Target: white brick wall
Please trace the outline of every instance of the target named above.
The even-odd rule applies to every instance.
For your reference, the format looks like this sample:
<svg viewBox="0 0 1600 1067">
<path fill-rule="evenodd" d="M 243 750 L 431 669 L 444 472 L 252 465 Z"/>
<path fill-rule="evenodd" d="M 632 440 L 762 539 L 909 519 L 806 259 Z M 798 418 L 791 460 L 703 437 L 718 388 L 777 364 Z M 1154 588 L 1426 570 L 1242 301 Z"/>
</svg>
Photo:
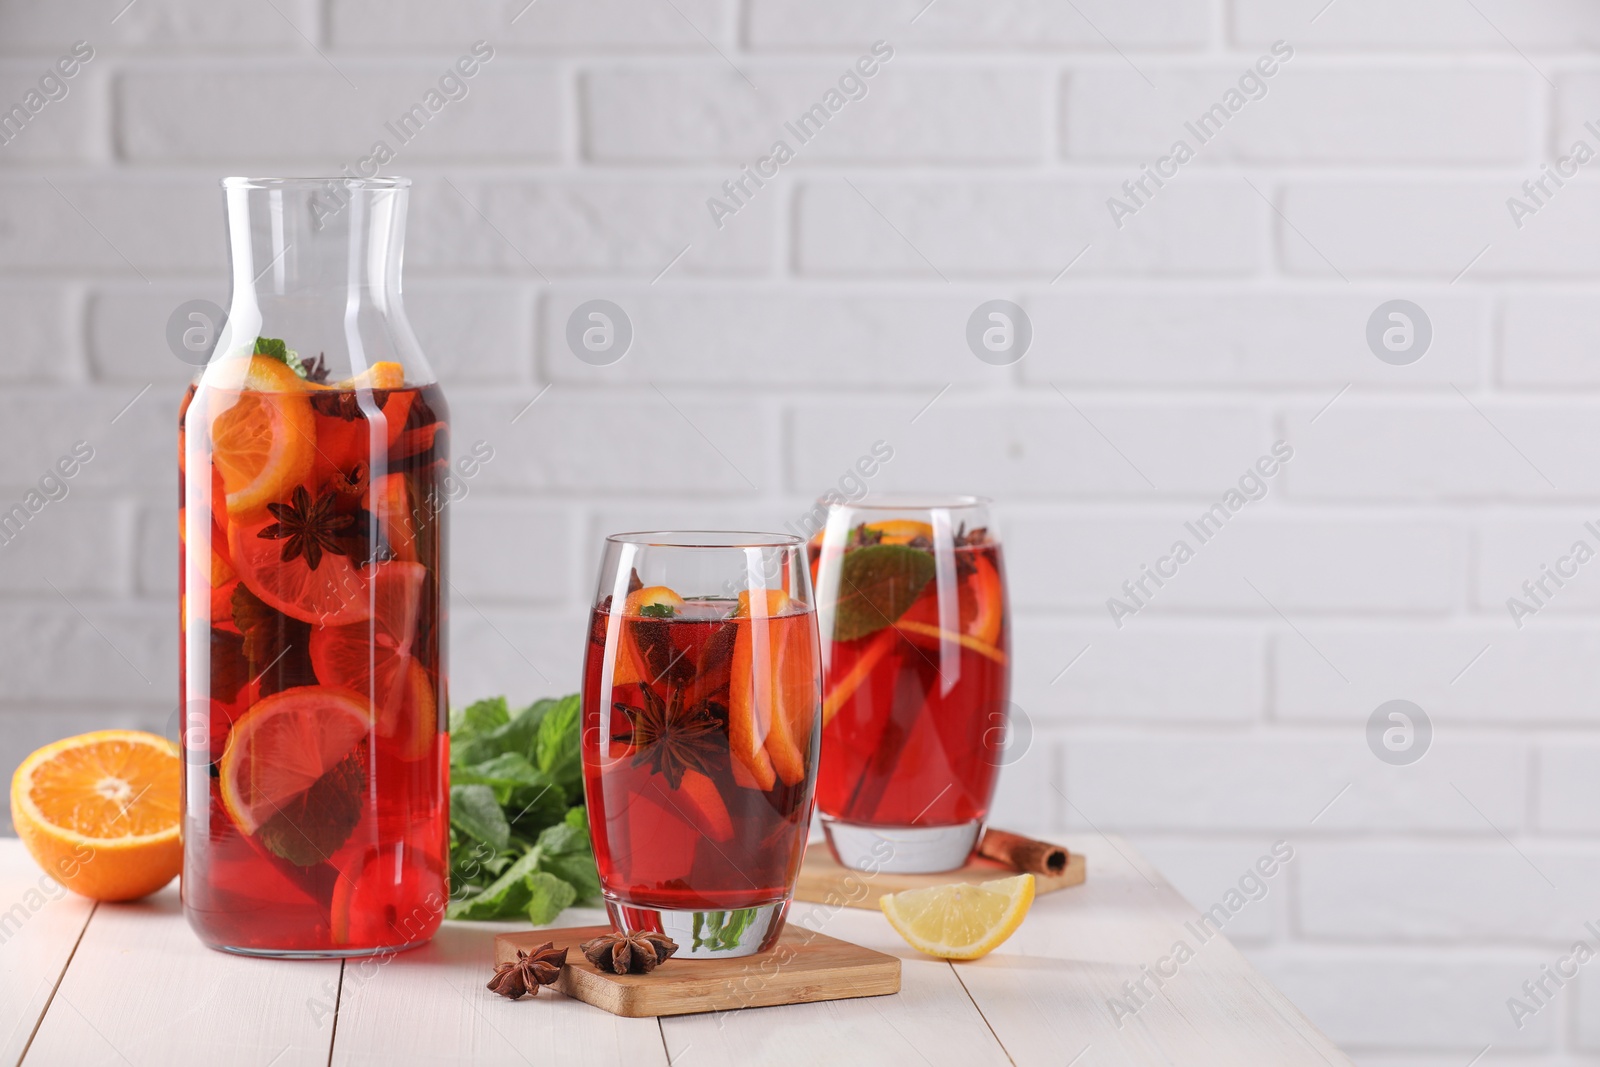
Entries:
<svg viewBox="0 0 1600 1067">
<path fill-rule="evenodd" d="M 1518 629 L 1504 603 L 1600 521 L 1600 185 L 1588 166 L 1518 228 L 1505 203 L 1600 118 L 1600 7 L 1585 0 L 877 0 L 402 0 L 282 0 L 274 5 L 175 0 L 0 0 L 0 102 L 8 105 L 79 39 L 96 57 L 0 156 L 0 511 L 80 438 L 97 456 L 0 556 L 0 774 L 37 743 L 100 725 L 166 726 L 176 685 L 173 411 L 187 373 L 162 340 L 166 315 L 183 300 L 227 293 L 219 175 L 333 170 L 355 159 L 477 39 L 496 55 L 391 166 L 416 180 L 408 252 L 409 309 L 449 393 L 459 444 L 485 439 L 497 450 L 456 515 L 451 683 L 459 700 L 502 690 L 519 699 L 574 688 L 599 536 L 614 529 L 678 525 L 781 526 L 880 437 L 896 449 L 873 489 L 986 491 L 1000 498 L 1016 612 L 1015 698 L 1033 728 L 1032 746 L 1004 775 L 996 819 L 1040 831 L 1095 827 L 1131 833 L 1194 903 L 1209 907 L 1275 837 L 1293 841 L 1298 858 L 1229 934 L 1364 1066 L 1459 1067 L 1492 1044 L 1481 1062 L 1553 1067 L 1600 1055 L 1600 974 L 1585 974 L 1519 1032 L 1504 1004 L 1600 916 L 1600 562 L 1585 567 Z M 1281 437 L 1295 458 L 1119 630 L 1104 606 Z M 705 205 L 880 38 L 895 55 L 793 160 L 719 229 Z M 1252 101 L 1119 229 L 1107 203 L 1281 38 L 1296 50 Z M 637 327 L 631 354 L 602 369 L 575 360 L 563 344 L 566 315 L 596 296 L 621 302 Z M 1033 319 L 1033 349 L 1011 368 L 979 363 L 963 339 L 970 311 L 994 297 L 1019 302 Z M 1380 763 L 1364 737 L 1373 709 L 1403 697 L 1429 712 L 1434 747 L 1411 767 Z M 1367 317 L 1397 297 L 1425 307 L 1434 339 L 1420 363 L 1392 367 L 1367 348 Z"/>
</svg>

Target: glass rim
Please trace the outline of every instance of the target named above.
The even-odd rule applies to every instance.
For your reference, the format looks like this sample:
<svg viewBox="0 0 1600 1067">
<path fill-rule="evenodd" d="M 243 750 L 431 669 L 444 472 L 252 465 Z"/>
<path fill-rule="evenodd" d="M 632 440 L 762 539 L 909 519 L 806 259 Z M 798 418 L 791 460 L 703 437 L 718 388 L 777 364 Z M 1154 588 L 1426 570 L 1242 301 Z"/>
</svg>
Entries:
<svg viewBox="0 0 1600 1067">
<path fill-rule="evenodd" d="M 225 189 L 264 189 L 319 188 L 334 184 L 357 190 L 383 191 L 409 189 L 412 183 L 410 178 L 399 176 L 360 178 L 343 175 L 323 176 L 295 176 L 273 177 L 230 176 L 220 179 L 220 185 Z"/>
<path fill-rule="evenodd" d="M 796 535 L 742 530 L 680 530 L 676 531 L 629 531 L 610 534 L 605 540 L 613 543 L 663 548 L 733 549 L 752 548 L 783 548 L 800 547 L 806 542 Z"/>
<path fill-rule="evenodd" d="M 959 510 L 992 507 L 993 499 L 982 495 L 961 494 L 941 495 L 937 494 L 882 495 L 870 501 L 849 502 L 828 502 L 825 495 L 817 498 L 819 503 L 824 503 L 830 508 L 846 508 L 858 510 L 903 511 Z"/>
</svg>

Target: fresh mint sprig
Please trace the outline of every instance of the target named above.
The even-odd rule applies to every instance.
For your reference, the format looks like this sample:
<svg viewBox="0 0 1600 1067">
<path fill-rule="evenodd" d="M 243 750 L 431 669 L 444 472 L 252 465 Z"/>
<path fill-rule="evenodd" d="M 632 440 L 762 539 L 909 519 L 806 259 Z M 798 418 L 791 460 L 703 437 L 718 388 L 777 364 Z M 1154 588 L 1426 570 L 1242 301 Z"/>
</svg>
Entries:
<svg viewBox="0 0 1600 1067">
<path fill-rule="evenodd" d="M 536 924 L 550 923 L 567 905 L 599 896 L 600 888 L 583 801 L 579 744 L 581 708 L 577 694 L 540 701 L 513 713 L 502 696 L 483 700 L 451 713 L 451 901 L 446 915 L 451 919 L 482 920 L 525 918 Z"/>
</svg>

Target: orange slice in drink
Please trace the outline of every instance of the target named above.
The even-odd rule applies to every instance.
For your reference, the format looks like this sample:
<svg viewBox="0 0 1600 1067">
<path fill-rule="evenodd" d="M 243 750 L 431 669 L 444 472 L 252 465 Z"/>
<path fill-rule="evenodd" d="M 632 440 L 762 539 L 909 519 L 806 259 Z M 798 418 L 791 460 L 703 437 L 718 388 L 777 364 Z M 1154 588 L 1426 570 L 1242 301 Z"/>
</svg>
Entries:
<svg viewBox="0 0 1600 1067">
<path fill-rule="evenodd" d="M 208 403 L 222 408 L 211 417 L 210 432 L 213 461 L 223 484 L 227 510 L 231 516 L 249 516 L 261 512 L 267 503 L 285 498 L 294 486 L 304 481 L 310 470 L 315 450 L 315 428 L 308 390 L 303 380 L 285 364 L 267 357 L 254 356 L 240 372 L 221 376 L 237 380 L 238 394 L 228 403 L 232 389 L 209 389 Z"/>
<path fill-rule="evenodd" d="M 753 621 L 737 622 L 730 672 L 729 708 L 729 738 L 734 778 L 739 785 L 764 791 L 771 790 L 778 776 L 765 745 L 771 729 L 771 663 L 768 649 L 759 658 L 754 654 L 752 637 Z"/>
<path fill-rule="evenodd" d="M 782 591 L 764 590 L 753 596 L 741 592 L 736 618 L 750 618 L 749 623 L 738 623 L 730 678 L 729 731 L 737 778 L 740 763 L 759 787 L 769 789 L 777 778 L 792 786 L 804 780 L 818 698 L 815 652 L 808 618 L 802 614 L 777 615 L 791 604 Z M 763 628 L 764 640 L 757 640 L 756 626 Z"/>
<path fill-rule="evenodd" d="M 116 901 L 140 898 L 164 886 L 181 872 L 179 750 L 170 740 L 140 731 L 104 730 L 57 741 L 30 754 L 13 774 L 10 799 L 13 824 L 29 853 L 52 878 L 73 891 L 96 900 Z"/>
<path fill-rule="evenodd" d="M 692 769 L 685 769 L 679 789 L 665 794 L 679 814 L 688 818 L 704 835 L 717 842 L 729 841 L 733 835 L 733 826 L 728 810 L 714 781 L 704 774 Z"/>
<path fill-rule="evenodd" d="M 934 535 L 932 526 L 926 523 L 905 519 L 893 519 L 866 524 L 866 529 L 881 534 L 881 544 L 907 544 L 921 536 L 931 543 Z"/>
<path fill-rule="evenodd" d="M 396 711 L 379 710 L 379 735 L 395 739 L 394 751 L 400 759 L 410 761 L 431 755 L 439 733 L 438 701 L 432 676 L 415 658 L 407 660 L 406 675 Z M 386 720 L 390 733 L 384 733 Z"/>
<path fill-rule="evenodd" d="M 751 617 L 753 604 L 757 617 L 771 617 L 779 615 L 788 607 L 790 599 L 784 591 L 771 589 L 754 590 L 757 595 L 752 597 L 752 590 L 743 590 L 738 593 L 738 606 L 735 612 L 735 618 Z"/>
<path fill-rule="evenodd" d="M 1007 663 L 1007 654 L 996 646 L 965 633 L 957 633 L 924 623 L 902 619 L 894 625 L 893 629 L 904 636 L 913 643 L 923 647 L 937 650 L 943 642 L 954 642 L 1000 664 Z"/>
<path fill-rule="evenodd" d="M 392 361 L 378 361 L 352 378 L 338 383 L 334 388 L 347 389 L 391 390 L 402 388 L 405 383 L 404 367 L 399 363 Z"/>
<path fill-rule="evenodd" d="M 427 753 L 437 728 L 437 709 L 431 679 L 413 655 L 427 569 L 420 563 L 394 561 L 373 565 L 370 583 L 372 618 L 348 625 L 320 627 L 311 631 L 309 654 L 318 680 L 327 685 L 349 689 L 371 698 L 375 711 L 377 736 L 397 739 L 401 758 L 416 759 Z"/>
<path fill-rule="evenodd" d="M 829 687 L 823 706 L 823 722 L 824 728 L 844 704 L 866 680 L 877 665 L 892 649 L 899 638 L 894 629 L 883 629 L 873 637 L 847 672 Z"/>
<path fill-rule="evenodd" d="M 439 862 L 418 849 L 404 846 L 396 857 L 397 846 L 370 847 L 342 871 L 334 886 L 330 909 L 330 932 L 335 946 L 371 946 L 413 943 L 430 937 L 442 920 L 447 896 L 445 877 Z"/>
<path fill-rule="evenodd" d="M 624 615 L 649 615 L 655 617 L 671 617 L 684 611 L 685 602 L 674 590 L 665 586 L 651 586 L 635 590 L 626 596 Z M 646 612 L 645 608 L 661 609 L 657 611 Z"/>
<path fill-rule="evenodd" d="M 271 820 L 287 814 L 296 823 L 289 829 L 303 833 L 312 845 L 322 837 L 313 821 L 319 817 L 317 806 L 304 804 L 306 793 L 365 744 L 373 723 L 366 698 L 351 690 L 324 686 L 290 688 L 260 701 L 234 723 L 220 764 L 220 789 L 224 808 L 243 834 L 253 834 Z"/>
<path fill-rule="evenodd" d="M 987 556 L 979 555 L 975 559 L 976 571 L 967 579 L 965 591 L 975 603 L 970 619 L 966 610 L 962 611 L 962 631 L 985 645 L 994 646 L 998 641 L 1003 618 L 1003 590 L 996 566 Z"/>
<path fill-rule="evenodd" d="M 336 626 L 362 621 L 371 615 L 368 586 L 373 567 L 357 567 L 348 556 L 324 550 L 315 569 L 311 568 L 303 552 L 286 561 L 282 557 L 286 540 L 261 537 L 262 531 L 277 521 L 269 514 L 249 523 L 230 524 L 229 541 L 230 556 L 241 580 L 261 601 L 293 618 L 323 626 Z"/>
<path fill-rule="evenodd" d="M 818 657 L 806 616 L 790 616 L 774 628 L 782 637 L 775 641 L 779 646 L 774 671 L 772 724 L 765 746 L 778 776 L 786 785 L 797 785 L 805 779 L 813 727 L 819 702 L 819 689 L 817 673 Z"/>
<path fill-rule="evenodd" d="M 622 640 L 616 656 L 613 678 L 613 686 L 653 682 L 671 664 L 672 651 L 664 645 L 649 645 L 649 639 L 659 628 L 649 628 L 648 619 L 668 618 L 681 614 L 686 603 L 674 590 L 665 586 L 649 586 L 630 592 L 623 603 Z"/>
<path fill-rule="evenodd" d="M 403 474 L 392 473 L 375 478 L 367 490 L 366 506 L 380 524 L 386 540 L 397 558 L 404 561 L 416 561 L 418 557 L 416 541 L 418 523 L 428 518 L 413 510 L 406 478 Z"/>
</svg>

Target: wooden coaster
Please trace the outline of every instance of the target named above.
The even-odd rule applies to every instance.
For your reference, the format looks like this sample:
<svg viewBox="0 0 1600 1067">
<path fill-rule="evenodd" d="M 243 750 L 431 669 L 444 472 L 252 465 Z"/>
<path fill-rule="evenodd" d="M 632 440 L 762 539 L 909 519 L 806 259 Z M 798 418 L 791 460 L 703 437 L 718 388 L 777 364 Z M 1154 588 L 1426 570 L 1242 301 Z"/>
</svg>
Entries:
<svg viewBox="0 0 1600 1067">
<path fill-rule="evenodd" d="M 548 942 L 569 948 L 567 963 L 553 989 L 623 1017 L 652 1017 L 893 994 L 900 991 L 901 959 L 791 925 L 786 927 L 774 949 L 757 955 L 730 959 L 669 959 L 649 974 L 617 975 L 598 971 L 577 948 L 585 941 L 612 931 L 609 926 L 538 930 L 496 935 L 495 963 L 514 961 L 518 949 L 529 951 Z"/>
<path fill-rule="evenodd" d="M 877 910 L 879 898 L 890 893 L 960 882 L 977 883 L 1015 876 L 1019 872 L 977 856 L 961 869 L 928 874 L 912 874 L 885 872 L 872 873 L 850 870 L 839 864 L 823 841 L 816 841 L 808 846 L 794 892 L 795 900 Z M 1085 856 L 1070 852 L 1068 865 L 1061 875 L 1035 875 L 1037 895 L 1082 884 L 1086 879 Z"/>
</svg>

